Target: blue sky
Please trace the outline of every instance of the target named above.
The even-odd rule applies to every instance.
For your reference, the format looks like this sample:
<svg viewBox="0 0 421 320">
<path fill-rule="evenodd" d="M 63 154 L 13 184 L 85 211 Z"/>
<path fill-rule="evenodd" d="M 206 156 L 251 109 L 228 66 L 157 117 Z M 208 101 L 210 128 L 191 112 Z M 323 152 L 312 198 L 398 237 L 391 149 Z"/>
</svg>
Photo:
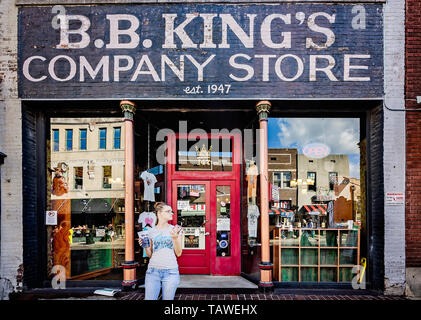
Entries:
<svg viewBox="0 0 421 320">
<path fill-rule="evenodd" d="M 360 178 L 360 173 L 359 169 L 360 159 L 358 143 L 360 135 L 358 118 L 269 118 L 268 125 L 268 144 L 269 148 L 297 148 L 300 154 L 304 146 L 310 143 L 322 143 L 328 145 L 332 154 L 349 154 L 350 172 L 351 177 Z"/>
</svg>

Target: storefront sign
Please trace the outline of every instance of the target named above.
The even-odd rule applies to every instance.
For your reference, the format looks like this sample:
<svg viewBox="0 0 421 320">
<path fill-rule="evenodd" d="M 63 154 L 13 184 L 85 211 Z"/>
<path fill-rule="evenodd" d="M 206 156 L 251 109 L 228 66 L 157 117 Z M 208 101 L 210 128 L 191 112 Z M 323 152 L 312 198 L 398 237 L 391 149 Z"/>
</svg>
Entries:
<svg viewBox="0 0 421 320">
<path fill-rule="evenodd" d="M 26 99 L 157 99 L 161 98 L 176 99 L 196 98 L 219 99 L 241 98 L 254 99 L 337 98 L 381 98 L 383 94 L 383 20 L 381 4 L 323 4 L 283 3 L 269 4 L 229 5 L 224 4 L 152 5 L 25 7 L 19 9 L 19 97 Z"/>
<path fill-rule="evenodd" d="M 385 204 L 388 205 L 404 205 L 405 203 L 405 198 L 404 193 L 389 193 L 389 192 L 385 194 Z"/>
</svg>

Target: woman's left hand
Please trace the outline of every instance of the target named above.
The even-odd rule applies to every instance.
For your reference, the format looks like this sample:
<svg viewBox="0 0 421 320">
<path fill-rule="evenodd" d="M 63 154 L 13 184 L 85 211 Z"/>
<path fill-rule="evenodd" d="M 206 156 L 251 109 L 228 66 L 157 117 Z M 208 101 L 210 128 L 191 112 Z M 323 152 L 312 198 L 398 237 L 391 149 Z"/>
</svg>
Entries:
<svg viewBox="0 0 421 320">
<path fill-rule="evenodd" d="M 181 226 L 177 225 L 175 226 L 174 227 L 170 232 L 170 234 L 173 240 L 176 240 L 183 232 L 183 230 Z"/>
</svg>

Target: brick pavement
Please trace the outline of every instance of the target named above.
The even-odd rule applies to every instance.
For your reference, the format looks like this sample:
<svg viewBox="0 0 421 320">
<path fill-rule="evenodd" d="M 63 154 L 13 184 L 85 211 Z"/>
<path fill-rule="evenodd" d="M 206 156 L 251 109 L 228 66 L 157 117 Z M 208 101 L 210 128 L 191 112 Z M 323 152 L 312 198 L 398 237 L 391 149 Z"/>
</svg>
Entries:
<svg viewBox="0 0 421 320">
<path fill-rule="evenodd" d="M 404 297 L 400 296 L 387 296 L 379 295 L 381 296 L 367 295 L 311 295 L 289 294 L 176 294 L 174 300 L 339 300 L 384 300 L 408 300 Z M 118 298 L 120 300 L 144 300 L 144 293 L 133 292 L 125 294 Z"/>
</svg>

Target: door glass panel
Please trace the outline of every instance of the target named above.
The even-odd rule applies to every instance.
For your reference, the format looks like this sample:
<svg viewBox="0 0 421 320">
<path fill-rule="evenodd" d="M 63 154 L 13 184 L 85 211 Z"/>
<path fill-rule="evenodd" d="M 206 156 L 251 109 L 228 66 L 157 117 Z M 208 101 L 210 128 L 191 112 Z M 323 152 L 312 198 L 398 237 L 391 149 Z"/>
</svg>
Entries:
<svg viewBox="0 0 421 320">
<path fill-rule="evenodd" d="M 226 257 L 231 256 L 231 234 L 230 227 L 231 227 L 230 220 L 230 186 L 216 186 L 216 203 L 217 231 L 217 256 Z"/>
<path fill-rule="evenodd" d="M 183 243 L 183 249 L 187 250 L 192 249 L 205 249 L 205 235 L 206 213 L 206 185 L 192 185 L 177 185 L 177 223 L 183 226 L 185 236 Z"/>
<path fill-rule="evenodd" d="M 193 141 L 182 139 L 177 140 L 176 163 L 176 171 L 232 171 L 232 143 L 231 139 L 213 138 L 215 139 L 202 139 L 193 140 Z"/>
</svg>

